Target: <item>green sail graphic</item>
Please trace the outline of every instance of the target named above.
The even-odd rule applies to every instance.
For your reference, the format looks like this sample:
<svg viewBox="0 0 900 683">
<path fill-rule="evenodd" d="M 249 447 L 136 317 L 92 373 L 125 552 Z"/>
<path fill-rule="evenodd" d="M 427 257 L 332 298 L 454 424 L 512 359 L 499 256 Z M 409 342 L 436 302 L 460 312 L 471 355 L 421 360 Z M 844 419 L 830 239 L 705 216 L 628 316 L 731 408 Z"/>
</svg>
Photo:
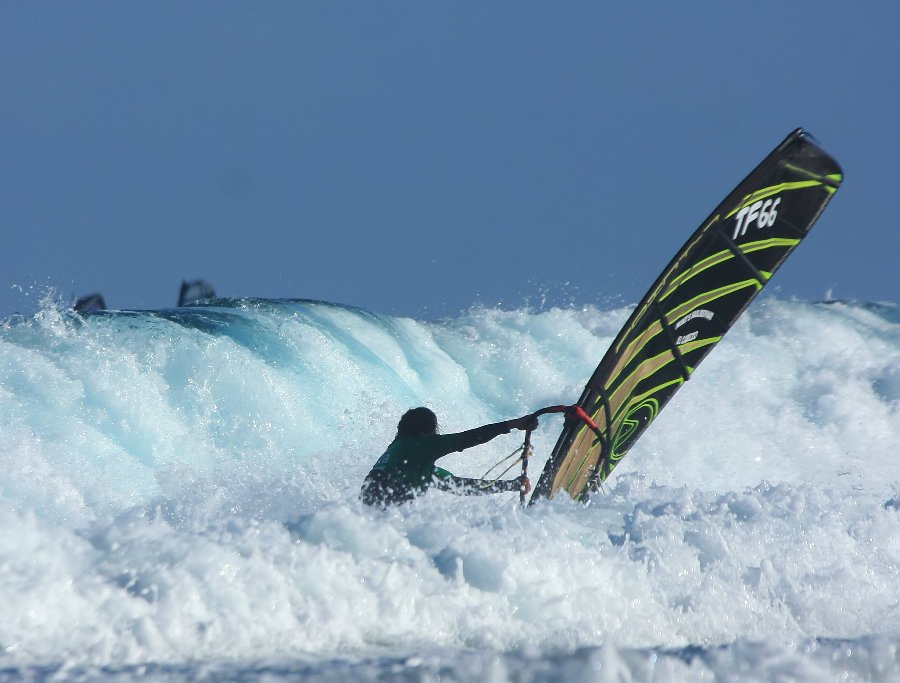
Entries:
<svg viewBox="0 0 900 683">
<path fill-rule="evenodd" d="M 562 489 L 573 499 L 584 500 L 604 481 L 669 400 L 742 313 L 811 228 L 842 181 L 842 169 L 804 130 L 796 129 L 737 186 L 682 247 L 649 290 L 613 342 L 584 389 L 578 403 L 600 428 L 595 432 L 580 420 L 567 421 L 535 488 L 531 501 L 552 497 Z"/>
</svg>

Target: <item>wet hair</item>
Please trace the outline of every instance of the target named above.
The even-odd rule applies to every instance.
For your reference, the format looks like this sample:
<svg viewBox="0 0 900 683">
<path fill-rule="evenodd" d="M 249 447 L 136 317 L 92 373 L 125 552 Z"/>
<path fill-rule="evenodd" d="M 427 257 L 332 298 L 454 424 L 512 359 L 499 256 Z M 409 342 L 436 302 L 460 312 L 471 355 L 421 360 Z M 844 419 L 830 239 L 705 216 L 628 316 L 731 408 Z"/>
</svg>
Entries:
<svg viewBox="0 0 900 683">
<path fill-rule="evenodd" d="M 397 438 L 423 435 L 436 434 L 438 429 L 437 417 L 434 412 L 427 408 L 423 407 L 418 407 L 408 410 L 401 418 L 397 427 Z"/>
</svg>

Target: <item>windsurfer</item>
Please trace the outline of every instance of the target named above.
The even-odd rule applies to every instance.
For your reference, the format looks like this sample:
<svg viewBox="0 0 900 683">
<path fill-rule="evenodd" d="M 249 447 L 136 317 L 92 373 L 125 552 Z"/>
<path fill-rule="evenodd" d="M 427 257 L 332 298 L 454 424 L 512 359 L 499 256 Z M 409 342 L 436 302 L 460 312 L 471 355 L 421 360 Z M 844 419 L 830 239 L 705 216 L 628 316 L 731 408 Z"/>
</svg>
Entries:
<svg viewBox="0 0 900 683">
<path fill-rule="evenodd" d="M 428 408 L 418 407 L 407 411 L 399 421 L 395 438 L 367 475 L 361 489 L 360 498 L 367 505 L 387 506 L 411 500 L 431 487 L 462 495 L 476 495 L 517 491 L 527 493 L 532 486 L 525 475 L 512 480 L 491 481 L 458 477 L 443 469 L 435 466 L 435 462 L 443 456 L 485 443 L 500 435 L 509 433 L 513 429 L 532 430 L 538 426 L 538 419 L 531 415 L 511 420 L 489 424 L 459 433 L 439 434 L 436 414 Z"/>
</svg>

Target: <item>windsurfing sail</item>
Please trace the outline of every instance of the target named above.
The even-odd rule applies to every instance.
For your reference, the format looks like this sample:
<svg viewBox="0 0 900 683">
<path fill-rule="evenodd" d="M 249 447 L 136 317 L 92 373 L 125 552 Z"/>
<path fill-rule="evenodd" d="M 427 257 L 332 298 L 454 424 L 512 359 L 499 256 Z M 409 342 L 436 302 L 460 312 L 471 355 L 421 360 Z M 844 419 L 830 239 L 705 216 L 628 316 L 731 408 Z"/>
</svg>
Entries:
<svg viewBox="0 0 900 683">
<path fill-rule="evenodd" d="M 802 129 L 795 130 L 762 161 L 709 216 L 674 257 L 625 323 L 587 384 L 577 404 L 594 424 L 584 419 L 569 418 L 545 466 L 530 502 L 565 491 L 571 498 L 584 501 L 604 481 L 669 400 L 742 313 L 811 228 L 843 180 L 842 168 Z"/>
<path fill-rule="evenodd" d="M 179 293 L 178 304 L 179 307 L 191 305 L 206 300 L 215 298 L 215 292 L 211 284 L 204 280 L 200 279 L 192 281 L 182 281 Z"/>
<path fill-rule="evenodd" d="M 73 309 L 78 312 L 82 313 L 87 312 L 92 312 L 106 309 L 106 303 L 101 293 L 93 293 L 78 298 L 73 304 Z"/>
</svg>

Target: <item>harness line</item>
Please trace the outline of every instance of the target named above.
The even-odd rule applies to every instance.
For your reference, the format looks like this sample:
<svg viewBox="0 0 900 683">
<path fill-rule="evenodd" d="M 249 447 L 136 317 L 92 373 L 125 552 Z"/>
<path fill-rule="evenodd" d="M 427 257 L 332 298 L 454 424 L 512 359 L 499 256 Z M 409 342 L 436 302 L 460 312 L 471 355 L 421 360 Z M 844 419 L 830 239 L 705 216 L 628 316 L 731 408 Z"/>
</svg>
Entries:
<svg viewBox="0 0 900 683">
<path fill-rule="evenodd" d="M 494 478 L 487 482 L 485 486 L 496 482 L 520 462 L 522 463 L 522 477 L 527 476 L 528 459 L 532 454 L 531 436 L 532 430 L 526 430 L 524 444 L 489 468 L 481 478 L 486 479 L 489 473 L 517 454 L 522 451 L 522 455 Z M 566 420 L 581 420 L 598 435 L 602 437 L 601 432 L 590 416 L 588 416 L 582 407 L 576 404 L 574 405 L 557 405 L 545 407 L 534 412 L 531 416 L 535 418 L 541 415 L 549 413 L 566 413 Z M 523 489 L 520 493 L 520 501 L 524 504 L 526 494 Z"/>
</svg>

